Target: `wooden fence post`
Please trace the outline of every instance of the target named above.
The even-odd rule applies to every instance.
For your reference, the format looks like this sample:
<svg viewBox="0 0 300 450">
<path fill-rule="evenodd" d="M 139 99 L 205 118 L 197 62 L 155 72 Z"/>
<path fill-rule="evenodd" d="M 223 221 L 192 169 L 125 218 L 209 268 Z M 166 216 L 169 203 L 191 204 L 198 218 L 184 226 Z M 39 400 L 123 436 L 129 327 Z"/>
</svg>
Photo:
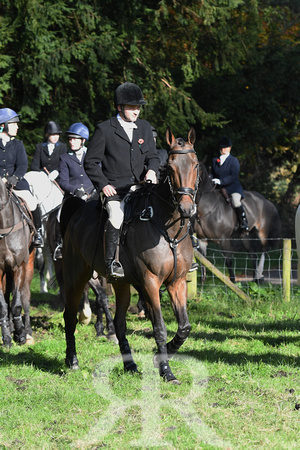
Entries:
<svg viewBox="0 0 300 450">
<path fill-rule="evenodd" d="M 284 239 L 283 242 L 283 297 L 284 301 L 289 302 L 290 300 L 290 293 L 291 271 L 291 239 Z"/>
<path fill-rule="evenodd" d="M 195 252 L 196 258 L 213 273 L 237 295 L 248 303 L 251 303 L 251 298 L 240 289 L 233 283 L 232 283 L 228 277 L 227 277 L 218 269 L 206 258 L 199 252 Z"/>
<path fill-rule="evenodd" d="M 193 271 L 193 272 L 188 273 L 186 279 L 187 277 L 187 287 L 188 291 L 187 298 L 189 299 L 193 299 L 197 297 L 197 271 Z"/>
</svg>

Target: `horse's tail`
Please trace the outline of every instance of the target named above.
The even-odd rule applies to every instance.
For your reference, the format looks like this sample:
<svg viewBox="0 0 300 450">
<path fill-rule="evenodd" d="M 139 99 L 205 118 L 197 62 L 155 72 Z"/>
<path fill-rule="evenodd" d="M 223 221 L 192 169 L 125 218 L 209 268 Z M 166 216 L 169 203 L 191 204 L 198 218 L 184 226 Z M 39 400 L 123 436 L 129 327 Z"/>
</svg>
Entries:
<svg viewBox="0 0 300 450">
<path fill-rule="evenodd" d="M 63 238 L 64 236 L 70 219 L 77 210 L 84 205 L 85 205 L 85 201 L 77 197 L 69 197 L 64 201 L 60 217 L 60 225 L 62 236 Z"/>
<path fill-rule="evenodd" d="M 270 224 L 268 236 L 268 248 L 271 249 L 276 249 L 279 247 L 281 236 L 281 221 L 279 213 L 277 209 L 274 204 L 270 202 L 272 206 L 272 208 L 270 212 Z"/>
</svg>

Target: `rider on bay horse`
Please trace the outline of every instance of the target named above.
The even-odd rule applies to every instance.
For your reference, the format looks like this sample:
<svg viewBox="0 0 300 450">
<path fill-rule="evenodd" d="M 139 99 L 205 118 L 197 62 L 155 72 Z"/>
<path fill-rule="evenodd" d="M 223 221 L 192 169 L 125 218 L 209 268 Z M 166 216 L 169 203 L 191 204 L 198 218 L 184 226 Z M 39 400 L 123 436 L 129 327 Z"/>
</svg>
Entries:
<svg viewBox="0 0 300 450">
<path fill-rule="evenodd" d="M 245 211 L 241 201 L 244 197 L 243 193 L 243 189 L 239 179 L 239 175 L 240 167 L 238 159 L 230 154 L 232 146 L 231 140 L 225 136 L 219 141 L 220 156 L 213 159 L 211 171 L 213 178 L 212 180 L 214 184 L 226 189 L 227 193 L 231 195 L 231 203 L 237 215 L 239 223 L 239 229 L 244 233 L 248 233 L 249 231 L 248 223 Z"/>
<path fill-rule="evenodd" d="M 43 247 L 44 244 L 42 235 L 41 224 L 41 216 L 36 199 L 32 194 L 28 183 L 24 176 L 27 170 L 28 162 L 26 151 L 23 142 L 15 138 L 18 131 L 19 114 L 9 108 L 2 108 L 0 111 L 0 176 L 8 188 L 13 188 L 13 192 L 27 203 L 28 207 L 31 211 L 36 231 L 33 243 L 35 247 Z"/>
<path fill-rule="evenodd" d="M 115 260 L 115 256 L 120 232 L 124 216 L 124 198 L 130 189 L 134 189 L 136 184 L 143 180 L 157 184 L 157 179 L 160 163 L 156 148 L 150 123 L 148 121 L 139 119 L 141 106 L 146 104 L 141 90 L 136 84 L 127 82 L 118 86 L 115 92 L 115 105 L 117 114 L 104 122 L 97 125 L 86 155 L 84 165 L 87 174 L 92 181 L 104 204 L 109 216 L 105 228 L 105 263 L 107 280 L 124 277 L 124 271 L 120 262 Z"/>
</svg>

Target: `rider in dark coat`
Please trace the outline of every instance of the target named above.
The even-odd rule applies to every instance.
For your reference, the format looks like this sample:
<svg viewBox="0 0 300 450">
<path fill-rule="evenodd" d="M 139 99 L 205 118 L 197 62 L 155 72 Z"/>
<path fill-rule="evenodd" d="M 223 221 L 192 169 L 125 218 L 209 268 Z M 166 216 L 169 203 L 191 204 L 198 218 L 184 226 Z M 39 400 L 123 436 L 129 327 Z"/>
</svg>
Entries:
<svg viewBox="0 0 300 450">
<path fill-rule="evenodd" d="M 85 169 L 103 200 L 109 216 L 105 230 L 105 256 L 106 274 L 108 279 L 124 276 L 123 268 L 119 261 L 114 260 L 118 241 L 120 229 L 122 225 L 124 214 L 124 197 L 133 186 L 143 180 L 156 183 L 160 162 L 158 157 L 150 123 L 144 120 L 139 119 L 141 105 L 146 104 L 141 89 L 133 83 L 124 83 L 115 90 L 115 104 L 118 114 L 106 121 L 97 125 L 92 139 L 89 146 L 85 160 Z"/>
<path fill-rule="evenodd" d="M 53 121 L 49 121 L 45 126 L 44 133 L 45 131 L 45 138 L 44 142 L 37 144 L 35 150 L 31 164 L 30 170 L 35 171 L 43 171 L 49 175 L 50 179 L 58 181 L 58 174 L 59 160 L 61 155 L 67 152 L 67 145 L 59 141 L 60 134 L 62 133 L 59 124 Z"/>
<path fill-rule="evenodd" d="M 86 200 L 96 191 L 93 184 L 85 172 L 83 164 L 87 148 L 84 145 L 89 138 L 89 130 L 83 123 L 75 123 L 71 125 L 66 133 L 68 136 L 70 149 L 66 154 L 61 155 L 59 165 L 59 184 L 65 194 L 65 198 L 72 196 L 75 196 Z M 59 227 L 60 211 L 59 209 L 55 233 L 56 239 L 56 248 L 53 257 L 54 260 L 62 258 L 62 239 Z"/>
<path fill-rule="evenodd" d="M 0 176 L 9 188 L 13 188 L 15 194 L 25 200 L 28 206 L 31 211 L 36 231 L 33 243 L 35 247 L 43 247 L 43 241 L 41 227 L 41 215 L 35 198 L 32 194 L 28 183 L 24 176 L 27 170 L 28 162 L 26 151 L 23 142 L 15 138 L 18 131 L 19 114 L 9 108 L 2 108 L 0 111 Z"/>
<path fill-rule="evenodd" d="M 76 123 L 71 125 L 66 133 L 68 136 L 71 149 L 60 157 L 59 168 L 59 181 L 60 187 L 65 191 L 65 197 L 73 195 L 80 197 L 86 197 L 94 191 L 94 186 L 90 179 L 87 175 L 84 168 L 84 161 L 87 149 L 84 145 L 89 137 L 89 131 L 87 127 L 81 123 Z"/>
<path fill-rule="evenodd" d="M 219 142 L 220 156 L 213 159 L 211 171 L 213 177 L 212 181 L 216 184 L 226 189 L 227 193 L 231 195 L 231 202 L 236 212 L 239 222 L 240 231 L 248 233 L 249 229 L 246 214 L 243 206 L 240 200 L 244 197 L 243 193 L 243 189 L 239 179 L 240 165 L 238 159 L 230 154 L 232 146 L 231 140 L 225 136 Z"/>
</svg>

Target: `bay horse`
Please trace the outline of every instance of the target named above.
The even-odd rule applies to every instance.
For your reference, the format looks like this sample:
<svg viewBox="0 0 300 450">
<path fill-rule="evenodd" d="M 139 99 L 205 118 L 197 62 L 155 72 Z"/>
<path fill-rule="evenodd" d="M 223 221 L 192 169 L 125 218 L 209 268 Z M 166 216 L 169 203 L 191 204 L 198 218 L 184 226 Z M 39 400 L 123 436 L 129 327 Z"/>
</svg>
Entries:
<svg viewBox="0 0 300 450">
<path fill-rule="evenodd" d="M 29 223 L 31 222 L 30 213 L 21 204 L 21 200 L 12 193 L 12 191 L 7 189 L 0 177 L 0 321 L 3 344 L 8 350 L 12 344 L 11 332 L 13 328 L 15 342 L 22 345 L 28 342 L 33 342 L 29 311 L 31 298 L 30 285 L 33 277 L 34 269 L 34 249 L 31 245 L 32 237 L 32 233 Z M 22 308 L 24 313 L 24 324 L 22 316 Z"/>
<path fill-rule="evenodd" d="M 126 208 L 119 249 L 120 260 L 126 276 L 113 283 L 116 299 L 116 309 L 114 322 L 125 372 L 138 372 L 137 366 L 133 359 L 126 335 L 126 313 L 130 303 L 130 284 L 139 285 L 147 304 L 157 347 L 157 351 L 154 357 L 154 364 L 163 380 L 176 384 L 180 383 L 170 369 L 169 360 L 178 350 L 187 338 L 191 329 L 187 312 L 187 288 L 186 275 L 191 267 L 193 256 L 193 248 L 189 233 L 189 220 L 195 212 L 195 198 L 198 180 L 198 159 L 194 149 L 195 133 L 193 127 L 189 130 L 187 142 L 181 138 L 176 139 L 168 127 L 166 137 L 169 147 L 166 174 L 159 184 L 143 183 L 137 191 L 136 195 L 132 194 L 132 216 L 126 219 Z M 100 275 L 105 273 L 103 242 L 104 225 L 107 217 L 106 210 L 99 211 L 102 205 L 92 202 L 86 203 L 77 198 L 71 198 L 66 200 L 62 207 L 61 224 L 63 239 L 63 256 L 62 260 L 66 299 L 66 304 L 64 313 L 66 344 L 66 365 L 73 369 L 79 369 L 75 341 L 76 317 L 82 291 L 95 269 Z M 163 282 L 169 294 L 172 307 L 178 323 L 177 333 L 167 344 L 167 332 L 161 310 L 159 290 Z"/>
<path fill-rule="evenodd" d="M 199 249 L 201 253 L 206 254 L 207 241 L 213 241 L 221 246 L 231 282 L 235 282 L 235 274 L 232 265 L 232 253 L 235 251 L 244 251 L 248 252 L 253 264 L 253 277 L 254 281 L 259 282 L 263 280 L 263 268 L 265 256 L 265 252 L 278 247 L 281 231 L 281 223 L 279 214 L 275 205 L 259 193 L 252 191 L 244 191 L 244 199 L 242 199 L 249 225 L 249 234 L 241 234 L 236 213 L 218 189 L 216 189 L 203 163 L 200 163 L 199 168 L 200 177 L 197 195 L 197 213 L 193 221 L 193 229 L 197 236 L 198 240 Z M 256 252 L 262 252 L 259 264 L 257 264 Z"/>
<path fill-rule="evenodd" d="M 95 326 L 96 334 L 97 337 L 105 336 L 110 341 L 117 343 L 117 339 L 115 333 L 115 329 L 109 307 L 109 300 L 105 290 L 106 284 L 105 278 L 95 276 L 90 278 L 84 288 L 80 306 L 79 322 L 87 325 L 91 319 L 92 313 L 88 294 L 90 289 L 94 292 L 96 301 L 96 312 L 97 318 Z M 46 230 L 47 242 L 49 246 L 51 257 L 53 256 L 56 246 L 56 238 L 55 234 L 58 208 L 55 208 L 49 215 L 46 225 Z M 53 263 L 57 282 L 60 288 L 59 292 L 61 304 L 65 307 L 65 295 L 64 282 L 62 270 L 62 259 L 56 259 Z M 103 314 L 105 315 L 106 321 L 106 328 L 103 323 Z M 107 330 L 107 334 L 104 333 L 105 329 Z"/>
</svg>

